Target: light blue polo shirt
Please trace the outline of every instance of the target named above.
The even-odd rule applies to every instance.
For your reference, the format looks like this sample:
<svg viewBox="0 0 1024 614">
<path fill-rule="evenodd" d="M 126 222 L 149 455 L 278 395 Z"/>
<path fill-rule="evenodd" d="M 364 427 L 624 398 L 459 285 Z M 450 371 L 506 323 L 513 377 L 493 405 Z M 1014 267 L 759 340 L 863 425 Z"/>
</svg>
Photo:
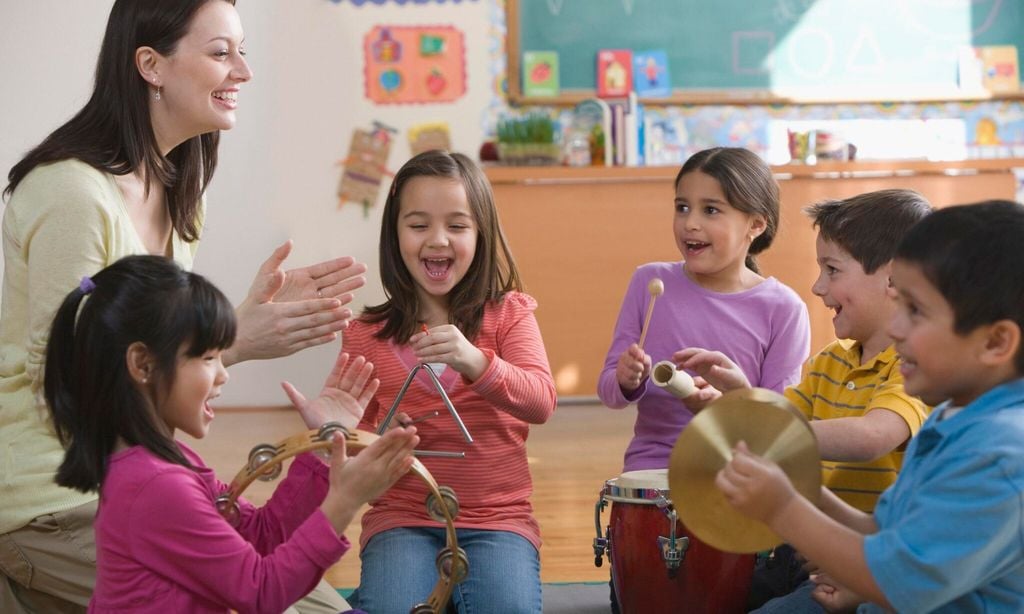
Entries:
<svg viewBox="0 0 1024 614">
<path fill-rule="evenodd" d="M 898 612 L 1024 613 L 1024 379 L 1018 379 L 992 389 L 949 418 L 941 419 L 946 405 L 937 407 L 908 446 L 901 471 L 895 484 L 882 495 L 874 512 L 880 531 L 864 539 L 866 562 L 878 586 Z"/>
</svg>

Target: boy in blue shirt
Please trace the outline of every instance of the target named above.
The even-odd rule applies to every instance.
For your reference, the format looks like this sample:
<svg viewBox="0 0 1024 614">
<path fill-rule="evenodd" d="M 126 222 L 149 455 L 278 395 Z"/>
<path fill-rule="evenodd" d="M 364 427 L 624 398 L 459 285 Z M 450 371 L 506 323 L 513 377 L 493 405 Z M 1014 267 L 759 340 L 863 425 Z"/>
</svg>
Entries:
<svg viewBox="0 0 1024 614">
<path fill-rule="evenodd" d="M 1003 200 L 942 209 L 919 222 L 900 244 L 891 274 L 899 309 L 888 330 L 901 356 L 905 390 L 937 407 L 908 446 L 897 482 L 883 494 L 872 516 L 854 509 L 823 488 L 819 509 L 796 492 L 779 466 L 750 453 L 742 441 L 735 447 L 733 459 L 718 475 L 715 482 L 734 508 L 761 521 L 817 564 L 824 575 L 814 595 L 829 610 L 849 609 L 861 603 L 861 611 L 875 611 L 879 606 L 903 612 L 1021 612 L 1024 608 L 1024 353 L 1021 348 L 1024 320 L 1024 206 Z"/>
</svg>

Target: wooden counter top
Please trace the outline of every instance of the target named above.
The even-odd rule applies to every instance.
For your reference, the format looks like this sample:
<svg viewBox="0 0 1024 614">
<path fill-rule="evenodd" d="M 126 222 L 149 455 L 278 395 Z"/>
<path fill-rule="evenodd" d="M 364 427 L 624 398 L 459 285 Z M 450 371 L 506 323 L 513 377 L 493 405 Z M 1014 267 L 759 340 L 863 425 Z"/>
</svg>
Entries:
<svg viewBox="0 0 1024 614">
<path fill-rule="evenodd" d="M 626 286 L 635 268 L 644 262 L 680 260 L 672 229 L 675 167 L 515 167 L 493 166 L 484 169 L 493 185 L 500 216 L 527 290 L 540 302 L 536 312 L 560 396 L 593 396 Z M 809 204 L 889 188 L 917 189 L 937 207 L 995 198 L 1014 199 L 1018 181 L 1011 168 L 1024 168 L 1024 158 L 939 162 L 915 161 L 887 162 L 835 162 L 812 165 L 785 165 L 772 167 L 780 186 L 780 229 L 773 246 L 758 258 L 762 271 L 794 289 L 807 303 L 811 320 L 812 350 L 816 351 L 833 339 L 832 314 L 810 290 L 818 274 L 815 250 L 816 233 L 802 209 Z"/>
<path fill-rule="evenodd" d="M 946 174 L 951 175 L 990 172 L 1003 172 L 1015 168 L 1024 168 L 1024 158 L 1003 158 L 999 159 L 977 159 L 957 161 L 930 161 L 920 160 L 886 161 L 824 162 L 813 165 L 793 164 L 772 166 L 773 172 L 779 180 L 798 177 L 831 177 L 884 176 L 910 174 Z M 608 181 L 662 181 L 667 177 L 673 179 L 679 167 L 633 167 L 615 166 L 611 167 L 519 166 L 491 165 L 484 169 L 492 184 L 597 182 Z"/>
</svg>

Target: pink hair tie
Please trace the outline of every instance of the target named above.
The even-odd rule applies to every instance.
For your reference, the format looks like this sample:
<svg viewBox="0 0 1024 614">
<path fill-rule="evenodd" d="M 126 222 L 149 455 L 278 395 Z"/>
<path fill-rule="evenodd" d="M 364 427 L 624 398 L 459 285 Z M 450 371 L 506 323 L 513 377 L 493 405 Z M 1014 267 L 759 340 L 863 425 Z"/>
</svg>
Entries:
<svg viewBox="0 0 1024 614">
<path fill-rule="evenodd" d="M 79 287 L 80 291 L 84 294 L 88 294 L 92 292 L 96 287 L 95 282 L 88 276 L 82 276 Z"/>
</svg>

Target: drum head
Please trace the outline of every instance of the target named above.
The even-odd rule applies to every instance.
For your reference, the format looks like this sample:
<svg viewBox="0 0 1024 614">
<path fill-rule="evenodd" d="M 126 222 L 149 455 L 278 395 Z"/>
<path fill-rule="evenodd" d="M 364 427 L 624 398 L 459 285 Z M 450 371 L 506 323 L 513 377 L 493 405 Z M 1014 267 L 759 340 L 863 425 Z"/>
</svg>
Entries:
<svg viewBox="0 0 1024 614">
<path fill-rule="evenodd" d="M 661 497 L 668 498 L 668 468 L 663 469 L 643 470 L 625 472 L 616 478 L 606 481 L 604 494 L 607 499 L 617 501 L 653 504 L 655 500 Z"/>
</svg>

